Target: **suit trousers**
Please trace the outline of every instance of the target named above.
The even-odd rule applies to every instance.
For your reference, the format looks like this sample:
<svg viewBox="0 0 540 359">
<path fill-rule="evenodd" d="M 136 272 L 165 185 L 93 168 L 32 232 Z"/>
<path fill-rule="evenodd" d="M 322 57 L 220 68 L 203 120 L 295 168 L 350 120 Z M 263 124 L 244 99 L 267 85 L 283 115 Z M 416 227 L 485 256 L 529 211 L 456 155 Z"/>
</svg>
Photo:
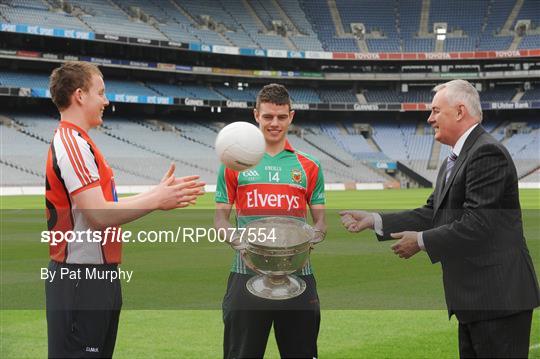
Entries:
<svg viewBox="0 0 540 359">
<path fill-rule="evenodd" d="M 532 316 L 532 310 L 525 310 L 509 316 L 489 320 L 485 320 L 467 323 L 460 323 L 458 328 L 459 340 L 459 348 L 460 358 L 525 358 L 528 356 Z"/>
</svg>

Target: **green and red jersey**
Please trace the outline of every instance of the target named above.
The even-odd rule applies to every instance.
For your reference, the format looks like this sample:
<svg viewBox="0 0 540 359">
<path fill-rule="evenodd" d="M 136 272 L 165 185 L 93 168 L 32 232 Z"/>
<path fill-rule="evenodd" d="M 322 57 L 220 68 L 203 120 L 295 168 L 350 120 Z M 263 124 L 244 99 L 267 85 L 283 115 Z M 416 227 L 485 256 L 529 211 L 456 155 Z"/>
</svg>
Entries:
<svg viewBox="0 0 540 359">
<path fill-rule="evenodd" d="M 229 169 L 222 165 L 219 171 L 215 199 L 216 203 L 223 203 L 234 204 L 237 215 L 237 227 L 244 227 L 253 220 L 269 216 L 286 216 L 306 221 L 309 205 L 325 204 L 324 179 L 321 165 L 317 159 L 300 151 L 293 149 L 287 140 L 284 150 L 274 156 L 265 153 L 262 159 L 256 167 L 240 172 Z M 245 266 L 237 251 L 231 271 L 244 274 L 251 273 Z M 301 275 L 305 275 L 313 273 L 309 264 L 302 269 Z"/>
</svg>

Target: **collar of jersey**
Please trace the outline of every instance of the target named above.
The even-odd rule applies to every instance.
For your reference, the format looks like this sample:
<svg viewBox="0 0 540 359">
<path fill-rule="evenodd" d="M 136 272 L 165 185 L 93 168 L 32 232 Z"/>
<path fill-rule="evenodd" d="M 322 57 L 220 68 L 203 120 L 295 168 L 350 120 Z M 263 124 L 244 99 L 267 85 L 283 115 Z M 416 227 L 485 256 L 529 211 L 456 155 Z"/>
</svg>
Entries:
<svg viewBox="0 0 540 359">
<path fill-rule="evenodd" d="M 273 156 L 265 152 L 265 154 L 264 154 L 266 157 L 275 158 L 281 157 L 283 154 L 289 152 L 294 153 L 295 151 L 295 150 L 291 145 L 288 140 L 287 138 L 286 140 L 284 150 L 280 152 Z"/>
<path fill-rule="evenodd" d="M 74 129 L 80 133 L 87 135 L 87 132 L 83 129 L 76 125 L 68 121 L 63 120 L 59 122 L 59 127 L 66 127 Z"/>
</svg>

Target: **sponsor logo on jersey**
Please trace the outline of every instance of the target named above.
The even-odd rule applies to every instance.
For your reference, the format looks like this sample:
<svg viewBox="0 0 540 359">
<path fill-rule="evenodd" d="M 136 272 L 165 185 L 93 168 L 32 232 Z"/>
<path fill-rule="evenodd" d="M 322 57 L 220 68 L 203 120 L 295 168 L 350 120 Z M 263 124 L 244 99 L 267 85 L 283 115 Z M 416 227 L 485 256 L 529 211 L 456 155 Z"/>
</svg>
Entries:
<svg viewBox="0 0 540 359">
<path fill-rule="evenodd" d="M 302 177 L 302 173 L 301 171 L 297 169 L 293 169 L 291 172 L 291 177 L 293 181 L 297 183 L 301 183 Z"/>
<path fill-rule="evenodd" d="M 246 193 L 247 204 L 246 204 L 247 208 L 273 208 L 282 209 L 286 208 L 287 210 L 298 209 L 300 208 L 300 200 L 299 196 L 295 195 L 284 194 L 266 193 L 262 194 L 256 189 L 253 190 Z"/>
</svg>

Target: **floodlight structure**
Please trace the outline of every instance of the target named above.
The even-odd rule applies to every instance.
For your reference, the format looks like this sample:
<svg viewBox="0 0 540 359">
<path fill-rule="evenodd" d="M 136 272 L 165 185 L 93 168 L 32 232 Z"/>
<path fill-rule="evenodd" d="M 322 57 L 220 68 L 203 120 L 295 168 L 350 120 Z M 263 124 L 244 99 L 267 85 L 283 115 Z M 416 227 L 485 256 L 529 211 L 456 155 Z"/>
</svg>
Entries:
<svg viewBox="0 0 540 359">
<path fill-rule="evenodd" d="M 436 39 L 439 41 L 444 41 L 446 38 L 447 30 L 448 26 L 447 23 L 434 23 L 433 26 L 433 30 L 436 35 Z"/>
</svg>

